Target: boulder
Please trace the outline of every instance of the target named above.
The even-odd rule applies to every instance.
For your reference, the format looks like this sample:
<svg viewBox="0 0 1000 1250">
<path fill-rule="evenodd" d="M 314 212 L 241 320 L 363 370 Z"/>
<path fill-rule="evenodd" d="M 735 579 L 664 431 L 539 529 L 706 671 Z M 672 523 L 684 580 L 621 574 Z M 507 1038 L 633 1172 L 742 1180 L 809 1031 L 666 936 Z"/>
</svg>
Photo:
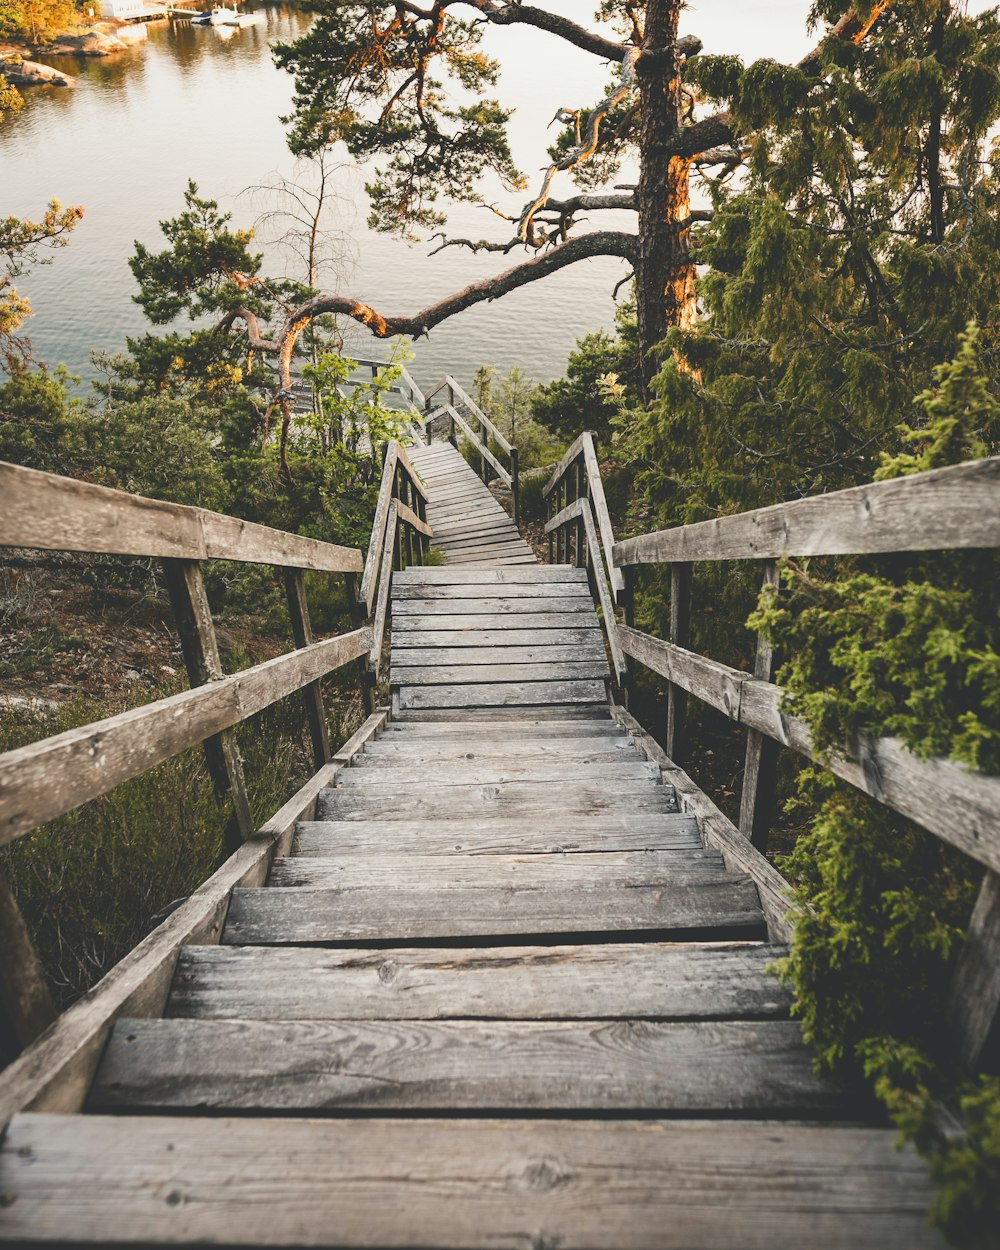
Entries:
<svg viewBox="0 0 1000 1250">
<path fill-rule="evenodd" d="M 69 87 L 75 85 L 75 80 L 70 76 L 50 66 L 35 62 L 19 60 L 0 61 L 0 73 L 9 84 L 16 87 L 48 86 L 57 87 Z"/>
</svg>

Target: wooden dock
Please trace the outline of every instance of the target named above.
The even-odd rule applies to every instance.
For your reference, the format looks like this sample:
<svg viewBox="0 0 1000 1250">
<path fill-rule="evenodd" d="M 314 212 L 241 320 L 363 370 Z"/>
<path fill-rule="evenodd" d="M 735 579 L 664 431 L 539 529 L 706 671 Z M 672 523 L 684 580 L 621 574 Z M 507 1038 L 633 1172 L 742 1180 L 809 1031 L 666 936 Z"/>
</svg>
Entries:
<svg viewBox="0 0 1000 1250">
<path fill-rule="evenodd" d="M 272 822 L 273 862 L 250 839 L 208 919 L 170 956 L 154 944 L 116 982 L 122 1008 L 108 1033 L 79 1011 L 71 1038 L 29 1050 L 14 1077 L 33 1097 L 11 1120 L 0 1154 L 0 1240 L 18 1243 L 459 1248 L 474 1250 L 917 1250 L 942 1244 L 925 1219 L 933 1191 L 922 1164 L 866 1106 L 852 1105 L 817 1077 L 771 963 L 782 953 L 753 875 L 730 867 L 688 799 L 690 783 L 608 695 L 609 661 L 585 568 L 541 565 L 471 469 L 450 445 L 410 453 L 427 491 L 427 517 L 446 562 L 392 577 L 391 714 L 377 713 L 320 773 L 311 793 Z M 163 988 L 162 1011 L 136 969 L 154 959 Z"/>
</svg>

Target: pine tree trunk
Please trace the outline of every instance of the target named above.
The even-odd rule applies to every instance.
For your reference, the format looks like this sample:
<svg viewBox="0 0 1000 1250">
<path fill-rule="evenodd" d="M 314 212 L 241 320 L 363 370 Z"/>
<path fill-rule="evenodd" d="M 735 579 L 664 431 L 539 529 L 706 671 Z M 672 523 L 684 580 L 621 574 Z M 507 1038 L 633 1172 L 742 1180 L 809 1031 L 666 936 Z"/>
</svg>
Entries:
<svg viewBox="0 0 1000 1250">
<path fill-rule="evenodd" d="M 648 383 L 657 368 L 649 353 L 671 327 L 692 328 L 696 322 L 695 269 L 690 253 L 688 221 L 690 214 L 689 182 L 690 160 L 668 156 L 670 142 L 680 128 L 682 105 L 681 59 L 676 49 L 681 0 L 647 0 L 644 51 L 650 55 L 645 63 L 640 60 L 640 177 L 638 191 L 639 258 L 636 267 L 637 314 L 644 383 Z"/>
</svg>

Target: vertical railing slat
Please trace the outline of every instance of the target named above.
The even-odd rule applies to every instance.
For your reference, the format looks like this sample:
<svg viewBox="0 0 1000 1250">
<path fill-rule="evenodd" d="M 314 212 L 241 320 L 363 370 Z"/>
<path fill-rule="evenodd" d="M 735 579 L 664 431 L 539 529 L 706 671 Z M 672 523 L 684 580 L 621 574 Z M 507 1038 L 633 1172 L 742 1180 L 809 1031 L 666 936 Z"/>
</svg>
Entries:
<svg viewBox="0 0 1000 1250">
<path fill-rule="evenodd" d="M 162 561 L 189 682 L 192 687 L 206 684 L 224 676 L 211 612 L 199 561 L 184 559 L 166 559 Z M 234 851 L 249 837 L 253 827 L 242 762 L 234 730 L 230 729 L 205 740 L 204 749 L 207 766 L 218 796 L 232 801 L 232 812 L 224 830 L 227 850 Z"/>
<path fill-rule="evenodd" d="M 283 575 L 293 638 L 297 649 L 309 645 L 314 641 L 305 587 L 303 570 L 285 568 Z M 331 759 L 327 720 L 320 682 L 316 681 L 303 688 L 302 695 L 313 751 L 314 761 L 317 769 L 323 767 Z"/>
<path fill-rule="evenodd" d="M 766 851 L 771 828 L 775 817 L 775 793 L 778 744 L 771 738 L 751 728 L 748 732 L 739 824 L 740 831 L 762 853 Z M 772 680 L 776 663 L 773 645 L 766 637 L 758 634 L 754 673 L 755 677 L 768 682 Z M 766 561 L 762 586 L 773 588 L 775 594 L 780 586 L 776 561 Z"/>
<path fill-rule="evenodd" d="M 690 639 L 690 628 L 692 577 L 692 564 L 685 562 L 676 562 L 671 567 L 670 620 L 670 641 L 687 649 Z M 687 692 L 671 682 L 668 687 L 668 702 L 665 737 L 665 751 L 672 760 L 679 761 L 683 754 L 683 739 L 687 710 Z"/>
</svg>

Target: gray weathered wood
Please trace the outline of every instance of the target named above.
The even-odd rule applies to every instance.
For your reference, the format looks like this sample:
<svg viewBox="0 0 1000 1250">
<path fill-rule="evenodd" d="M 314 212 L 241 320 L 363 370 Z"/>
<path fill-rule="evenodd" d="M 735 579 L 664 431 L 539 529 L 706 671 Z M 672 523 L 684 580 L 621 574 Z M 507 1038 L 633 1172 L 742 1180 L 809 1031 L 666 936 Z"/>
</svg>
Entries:
<svg viewBox="0 0 1000 1250">
<path fill-rule="evenodd" d="M 732 823 L 713 802 L 663 750 L 626 709 L 613 705 L 611 711 L 618 722 L 634 734 L 637 743 L 651 760 L 660 764 L 664 778 L 676 792 L 681 810 L 697 817 L 706 845 L 716 847 L 721 851 L 730 872 L 746 872 L 757 887 L 760 903 L 767 921 L 769 935 L 772 941 L 787 942 L 791 940 L 794 925 L 793 906 L 788 883 L 763 854 L 743 837 Z"/>
<path fill-rule="evenodd" d="M 590 852 L 488 856 L 404 854 L 385 851 L 340 858 L 332 847 L 329 856 L 294 856 L 274 861 L 268 885 L 274 888 L 351 889 L 375 887 L 504 889 L 513 886 L 536 888 L 584 888 L 664 886 L 695 877 L 718 875 L 726 870 L 720 852 L 701 848 L 663 851 Z"/>
<path fill-rule="evenodd" d="M 743 875 L 715 874 L 672 880 L 668 886 L 577 888 L 507 886 L 502 892 L 491 887 L 342 889 L 255 889 L 234 891 L 222 942 L 228 945 L 374 941 L 385 942 L 424 939 L 463 939 L 512 935 L 701 932 L 705 934 L 760 936 L 764 928 L 755 886 Z"/>
<path fill-rule="evenodd" d="M 594 608 L 589 596 L 585 598 L 565 595 L 541 598 L 529 597 L 508 597 L 498 593 L 490 596 L 439 599 L 401 599 L 394 603 L 394 616 L 421 617 L 447 615 L 477 615 L 516 616 L 520 614 L 559 614 L 564 617 L 573 615 L 593 618 Z M 572 625 L 574 621 L 565 619 L 557 623 Z"/>
<path fill-rule="evenodd" d="M 579 584 L 586 589 L 587 579 L 585 571 L 567 566 L 545 566 L 539 565 L 533 568 L 512 571 L 498 570 L 487 572 L 457 570 L 444 567 L 431 567 L 403 572 L 396 579 L 397 589 L 410 584 L 437 585 L 473 585 L 494 583 L 505 586 L 511 583 L 525 584 L 534 582 L 543 583 L 567 582 Z"/>
<path fill-rule="evenodd" d="M 1000 875 L 995 871 L 988 871 L 981 886 L 965 942 L 956 961 L 948 1009 L 949 1023 L 956 1042 L 958 1058 L 969 1071 L 976 1072 L 989 1046 L 996 1044 L 1000 1017 Z"/>
<path fill-rule="evenodd" d="M 0 1185 L 8 1200 L 0 1215 L 0 1235 L 9 1241 L 42 1240 L 174 1244 L 179 1241 L 264 1246 L 296 1245 L 405 1250 L 419 1228 L 421 1245 L 459 1250 L 510 1250 L 557 1245 L 563 1250 L 846 1250 L 944 1250 L 944 1240 L 926 1222 L 934 1187 L 914 1150 L 898 1150 L 895 1130 L 760 1122 L 549 1120 L 337 1120 L 216 1118 L 208 1134 L 204 1117 L 21 1116 L 13 1124 L 0 1149 Z"/>
<path fill-rule="evenodd" d="M 603 642 L 596 622 L 584 627 L 539 631 L 528 629 L 433 630 L 411 630 L 408 619 L 397 622 L 393 629 L 393 645 L 401 653 L 419 652 L 428 655 L 439 648 L 454 651 L 496 651 L 516 648 L 535 653 L 552 648 L 570 648 L 587 657 L 603 654 Z"/>
<path fill-rule="evenodd" d="M 312 744 L 314 762 L 317 769 L 330 761 L 329 736 L 325 706 L 323 701 L 321 684 L 317 681 L 306 686 L 302 690 L 303 702 Z M 293 639 L 297 648 L 308 646 L 314 641 L 303 575 L 298 571 L 286 569 L 284 577 L 286 593 Z"/>
<path fill-rule="evenodd" d="M 12 1115 L 27 1108 L 55 1112 L 80 1110 L 114 1019 L 123 1013 L 133 1016 L 158 1015 L 163 1009 L 180 947 L 218 941 L 233 886 L 258 887 L 266 879 L 273 853 L 288 854 L 296 824 L 313 816 L 318 793 L 335 778 L 338 764 L 320 770 L 201 886 L 141 942 L 85 996 L 68 1009 L 48 1032 L 0 1074 L 0 1125 L 5 1125 Z M 351 741 L 356 752 L 385 723 L 385 712 L 371 716 Z"/>
<path fill-rule="evenodd" d="M 426 645 L 421 647 L 408 646 L 394 633 L 392 658 L 394 667 L 401 669 L 417 667 L 462 666 L 480 667 L 484 665 L 601 662 L 603 674 L 608 672 L 608 666 L 599 635 L 595 631 L 586 641 L 572 645 L 554 643 L 542 645 L 550 640 L 543 634 L 539 645 L 469 646 Z"/>
<path fill-rule="evenodd" d="M 463 819 L 470 816 L 482 817 L 541 816 L 563 813 L 601 814 L 617 810 L 626 802 L 634 812 L 667 812 L 676 810 L 676 799 L 670 786 L 655 785 L 647 781 L 625 781 L 614 783 L 604 780 L 597 784 L 576 783 L 557 787 L 541 782 L 515 781 L 442 787 L 413 785 L 406 793 L 375 793 L 373 787 L 367 792 L 358 788 L 328 790 L 321 797 L 317 811 L 320 819 L 352 819 L 387 818 L 394 814 L 407 818 L 419 816 L 442 819 Z"/>
<path fill-rule="evenodd" d="M 670 638 L 674 645 L 687 648 L 690 638 L 693 569 L 690 563 L 676 563 L 671 567 L 670 586 Z M 687 689 L 682 685 L 671 681 L 667 694 L 668 700 L 664 742 L 666 753 L 671 759 L 677 759 L 685 750 L 685 733 L 687 709 Z"/>
<path fill-rule="evenodd" d="M 393 441 L 387 447 L 369 545 L 365 561 L 359 596 L 365 607 L 367 615 L 371 615 L 376 596 L 390 507 L 392 503 L 399 446 Z"/>
<path fill-rule="evenodd" d="M 452 395 L 458 398 L 474 416 L 481 426 L 486 429 L 506 454 L 511 454 L 513 447 L 507 438 L 455 380 L 451 375 L 445 375 L 445 381 L 451 388 Z"/>
<path fill-rule="evenodd" d="M 0 843 L 7 842 L 150 769 L 158 763 L 234 725 L 370 650 L 371 630 L 364 628 L 273 659 L 237 674 L 0 755 Z"/>
<path fill-rule="evenodd" d="M 92 1110 L 134 1109 L 294 1111 L 309 1114 L 355 1110 L 522 1112 L 705 1113 L 812 1114 L 831 1111 L 842 1100 L 816 1076 L 798 1024 L 790 1021 L 731 1022 L 583 1021 L 216 1021 L 136 1019 L 117 1022 L 88 1101 Z"/>
<path fill-rule="evenodd" d="M 369 662 L 370 668 L 376 677 L 380 671 L 383 642 L 389 609 L 389 597 L 393 574 L 393 551 L 398 538 L 397 505 L 394 499 L 388 509 L 385 528 L 382 539 L 383 546 L 377 590 Z"/>
<path fill-rule="evenodd" d="M 310 1020 L 335 1019 L 564 1019 L 626 1016 L 636 1019 L 782 1019 L 788 1016 L 792 994 L 767 969 L 787 948 L 767 945 L 701 946 L 618 943 L 586 946 L 505 947 L 495 950 L 396 948 L 391 951 L 266 947 L 190 947 L 181 952 L 167 1013 L 172 1018 Z"/>
<path fill-rule="evenodd" d="M 408 686 L 400 689 L 400 708 L 405 709 L 517 706 L 549 706 L 562 703 L 599 704 L 606 700 L 605 681 L 594 679 L 575 680 L 505 683 L 420 686 Z"/>
<path fill-rule="evenodd" d="M 57 1012 L 45 972 L 20 908 L 4 873 L 0 871 L 0 949 L 4 953 L 0 965 L 0 1041 L 13 1053 L 26 1047 L 56 1019 Z"/>
<path fill-rule="evenodd" d="M 507 637 L 508 631 L 517 631 L 528 636 L 518 640 L 531 642 L 539 635 L 537 631 L 562 630 L 587 631 L 599 639 L 601 635 L 599 624 L 594 616 L 582 613 L 566 614 L 562 611 L 515 614 L 504 614 L 489 611 L 478 613 L 430 613 L 425 615 L 406 613 L 399 615 L 394 622 L 394 634 L 409 637 L 411 631 L 462 631 L 471 636 L 483 631 L 495 631 Z M 475 645 L 466 641 L 463 645 Z"/>
<path fill-rule="evenodd" d="M 389 742 L 399 740 L 414 741 L 421 739 L 466 741 L 510 735 L 510 727 L 506 720 L 488 716 L 478 720 L 472 719 L 466 711 L 447 719 L 394 721 L 387 724 L 379 741 Z M 575 721 L 569 728 L 565 724 L 565 709 L 549 709 L 540 713 L 518 713 L 518 738 L 550 738 L 561 733 L 571 732 L 573 737 L 595 737 L 620 739 L 625 731 L 610 717 L 606 704 L 599 715 Z"/>
<path fill-rule="evenodd" d="M 553 683 L 585 679 L 603 679 L 608 673 L 607 660 L 553 661 L 522 664 L 504 662 L 487 666 L 458 664 L 423 667 L 395 663 L 391 671 L 391 683 L 406 686 L 451 686 L 466 683 L 534 683 L 538 682 Z M 532 698 L 521 701 L 534 702 L 539 701 Z"/>
<path fill-rule="evenodd" d="M 487 785 L 515 781 L 533 781 L 557 783 L 572 781 L 594 782 L 605 779 L 612 782 L 647 779 L 659 781 L 659 772 L 655 765 L 636 756 L 634 760 L 578 761 L 549 758 L 535 761 L 521 757 L 509 762 L 494 758 L 476 762 L 454 758 L 435 763 L 428 761 L 384 761 L 383 766 L 359 768 L 349 776 L 337 778 L 342 787 L 354 789 L 363 787 L 366 793 L 376 793 L 379 786 L 414 786 L 432 784 L 444 787 L 474 784 Z"/>
<path fill-rule="evenodd" d="M 197 561 L 163 560 L 163 569 L 189 681 L 192 688 L 219 681 L 223 675 L 213 621 L 200 565 Z M 247 793 L 242 760 L 233 729 L 226 729 L 205 739 L 203 746 L 206 763 L 216 794 L 232 806 L 224 832 L 226 850 L 233 851 L 249 836 L 253 822 Z"/>
<path fill-rule="evenodd" d="M 617 596 L 624 588 L 624 575 L 615 565 L 612 554 L 615 540 L 596 452 L 595 441 L 592 434 L 586 433 L 583 442 L 583 455 L 588 484 L 588 495 L 600 536 L 601 553 L 608 566 L 608 577 Z"/>
<path fill-rule="evenodd" d="M 995 871 L 1000 870 L 1000 778 L 970 772 L 962 766 L 941 758 L 921 759 L 905 748 L 898 739 L 884 738 L 863 743 L 864 762 L 832 754 L 828 766 L 838 777 L 917 823 Z M 620 629 L 623 648 L 639 660 L 739 722 L 764 733 L 801 754 L 812 757 L 813 751 L 807 724 L 781 711 L 782 688 L 636 631 Z M 927 802 L 927 794 L 935 794 L 935 803 Z"/>
<path fill-rule="evenodd" d="M 742 788 L 739 824 L 740 832 L 752 842 L 762 853 L 766 853 L 771 826 L 775 817 L 777 743 L 758 730 L 748 729 Z M 768 637 L 758 635 L 753 676 L 766 683 L 773 680 L 775 665 L 774 647 Z M 770 561 L 765 564 L 763 586 L 777 593 L 780 585 L 777 563 Z"/>
<path fill-rule="evenodd" d="M 592 601 L 586 584 L 556 580 L 549 582 L 522 581 L 512 576 L 501 583 L 480 573 L 482 581 L 472 586 L 429 583 L 413 580 L 394 586 L 394 607 L 399 602 L 428 600 L 453 602 L 471 599 L 498 598 L 505 600 L 564 599 L 581 602 L 592 610 Z"/>
<path fill-rule="evenodd" d="M 0 462 L 0 497 L 5 503 L 0 521 L 0 545 L 46 549 L 199 560 L 213 558 L 340 572 L 361 571 L 361 556 L 359 551 L 280 531 L 194 507 L 160 501 L 48 473 Z"/>
<path fill-rule="evenodd" d="M 296 831 L 296 854 L 304 857 L 347 856 L 389 851 L 396 854 L 486 856 L 520 854 L 618 853 L 639 850 L 697 849 L 702 846 L 696 817 L 689 815 L 611 811 L 594 815 L 547 813 L 542 818 L 518 817 L 482 821 L 475 817 L 442 820 L 400 817 L 383 819 L 303 822 Z"/>
<path fill-rule="evenodd" d="M 646 759 L 629 738 L 607 740 L 558 736 L 555 740 L 500 738 L 438 743 L 422 738 L 412 741 L 403 740 L 395 742 L 381 741 L 374 743 L 354 762 L 357 768 L 385 768 L 399 765 L 477 760 L 497 765 L 543 761 L 548 759 L 596 763 L 623 762 Z"/>
<path fill-rule="evenodd" d="M 951 549 L 1000 546 L 1000 457 L 994 457 L 785 503 L 758 510 L 640 536 L 615 544 L 614 559 L 617 565 L 682 561 L 745 559 Z"/>
</svg>

